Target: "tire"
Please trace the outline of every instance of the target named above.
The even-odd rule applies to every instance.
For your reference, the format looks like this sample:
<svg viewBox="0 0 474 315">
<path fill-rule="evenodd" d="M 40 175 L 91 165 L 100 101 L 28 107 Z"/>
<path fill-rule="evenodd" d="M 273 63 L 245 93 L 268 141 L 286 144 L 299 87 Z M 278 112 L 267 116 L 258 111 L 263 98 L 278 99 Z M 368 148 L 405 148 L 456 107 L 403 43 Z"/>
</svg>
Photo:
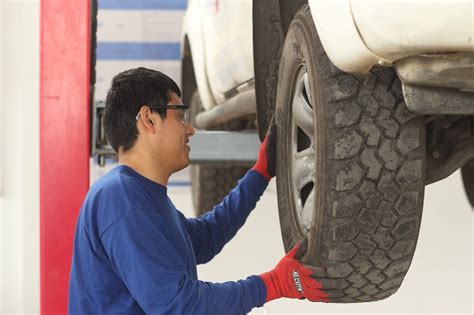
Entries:
<svg viewBox="0 0 474 315">
<path fill-rule="evenodd" d="M 239 179 L 243 177 L 248 170 L 250 166 L 245 166 L 219 163 L 196 165 L 192 164 L 190 168 L 191 173 L 192 199 L 196 216 L 199 216 L 211 210 L 213 206 L 221 202 L 226 195 L 237 185 Z M 199 94 L 196 90 L 191 99 L 191 121 L 194 125 L 196 115 L 203 110 Z M 212 129 L 223 130 L 240 130 L 246 128 L 239 120 L 218 126 Z"/>
<path fill-rule="evenodd" d="M 462 167 L 461 170 L 463 182 L 466 194 L 473 210 L 474 210 L 474 160 L 471 160 Z"/>
<path fill-rule="evenodd" d="M 280 222 L 285 251 L 289 250 L 307 235 L 309 240 L 308 249 L 303 261 L 326 269 L 328 277 L 342 279 L 344 296 L 330 301 L 340 303 L 382 300 L 397 291 L 411 263 L 418 238 L 423 206 L 425 170 L 425 137 L 424 118 L 408 112 L 402 97 L 400 82 L 392 69 L 379 68 L 362 78 L 338 70 L 329 60 L 318 37 L 309 9 L 306 4 L 299 10 L 291 24 L 283 47 L 277 91 L 276 115 L 277 135 L 277 186 Z"/>
</svg>

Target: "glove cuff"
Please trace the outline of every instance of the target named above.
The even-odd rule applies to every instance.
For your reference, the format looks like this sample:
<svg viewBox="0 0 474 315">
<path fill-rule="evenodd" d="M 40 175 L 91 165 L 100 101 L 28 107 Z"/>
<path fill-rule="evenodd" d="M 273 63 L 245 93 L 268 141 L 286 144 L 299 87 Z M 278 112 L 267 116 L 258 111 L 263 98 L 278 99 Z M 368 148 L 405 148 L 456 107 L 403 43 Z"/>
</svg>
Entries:
<svg viewBox="0 0 474 315">
<path fill-rule="evenodd" d="M 261 161 L 257 161 L 257 163 L 253 166 L 251 170 L 258 172 L 260 174 L 268 180 L 266 181 L 270 181 L 271 179 L 271 177 L 266 170 L 266 165 L 262 165 L 262 164 L 266 164 L 266 162 L 264 163 L 259 162 Z"/>
<path fill-rule="evenodd" d="M 282 297 L 281 293 L 279 292 L 277 283 L 275 281 L 274 276 L 272 271 L 268 272 L 267 272 L 260 275 L 259 276 L 263 281 L 266 288 L 266 302 L 268 302 L 272 300 L 277 299 Z"/>
<path fill-rule="evenodd" d="M 270 181 L 272 177 L 270 175 L 268 171 L 268 159 L 266 149 L 268 138 L 266 137 L 260 147 L 258 155 L 258 158 L 255 164 L 252 168 L 252 170 L 257 171 L 269 181 Z"/>
</svg>

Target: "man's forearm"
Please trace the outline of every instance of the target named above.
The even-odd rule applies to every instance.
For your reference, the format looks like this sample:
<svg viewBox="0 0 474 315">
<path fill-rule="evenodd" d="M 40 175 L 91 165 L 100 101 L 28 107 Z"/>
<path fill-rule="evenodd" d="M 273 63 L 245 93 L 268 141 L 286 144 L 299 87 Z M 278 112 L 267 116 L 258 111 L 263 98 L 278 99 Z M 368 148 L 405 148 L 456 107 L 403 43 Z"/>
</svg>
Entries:
<svg viewBox="0 0 474 315">
<path fill-rule="evenodd" d="M 253 308 L 262 306 L 265 302 L 266 298 L 266 291 L 265 286 L 261 278 L 257 276 L 251 276 L 246 279 L 234 282 L 214 283 L 207 282 L 189 279 L 181 282 L 176 295 L 168 305 L 152 304 L 149 309 L 144 309 L 146 313 L 156 314 L 164 312 L 172 314 L 236 314 L 248 314 Z"/>
<path fill-rule="evenodd" d="M 239 183 L 220 204 L 216 205 L 213 210 L 197 219 L 187 219 L 185 224 L 193 243 L 196 257 L 198 263 L 204 263 L 212 259 L 235 234 L 242 226 L 260 198 L 268 185 L 268 180 L 256 171 L 249 171 L 239 182 Z"/>
</svg>

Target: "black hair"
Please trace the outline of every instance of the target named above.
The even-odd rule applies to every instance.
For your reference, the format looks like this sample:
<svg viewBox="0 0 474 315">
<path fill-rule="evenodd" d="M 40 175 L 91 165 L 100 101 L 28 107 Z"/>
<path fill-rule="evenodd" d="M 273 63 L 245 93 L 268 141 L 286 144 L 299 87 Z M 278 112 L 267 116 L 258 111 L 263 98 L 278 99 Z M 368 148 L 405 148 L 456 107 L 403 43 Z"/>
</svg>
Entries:
<svg viewBox="0 0 474 315">
<path fill-rule="evenodd" d="M 138 131 L 136 117 L 139 112 L 141 107 L 145 105 L 153 106 L 164 105 L 168 103 L 170 99 L 170 92 L 174 92 L 181 98 L 181 91 L 175 82 L 168 76 L 158 71 L 141 67 L 140 68 L 130 69 L 119 73 L 113 78 L 111 87 L 107 93 L 103 123 L 105 134 L 112 148 L 117 152 L 121 146 L 123 152 L 130 150 L 136 142 L 138 135 Z M 166 110 L 151 109 L 159 114 L 162 120 L 166 119 Z"/>
</svg>

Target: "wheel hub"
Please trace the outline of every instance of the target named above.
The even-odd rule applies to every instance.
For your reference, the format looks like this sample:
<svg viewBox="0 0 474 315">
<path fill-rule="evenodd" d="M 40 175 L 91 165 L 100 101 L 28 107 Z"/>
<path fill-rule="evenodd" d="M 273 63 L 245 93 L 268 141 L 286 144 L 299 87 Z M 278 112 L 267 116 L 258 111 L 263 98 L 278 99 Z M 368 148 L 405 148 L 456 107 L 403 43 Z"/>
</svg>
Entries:
<svg viewBox="0 0 474 315">
<path fill-rule="evenodd" d="M 295 207 L 296 212 L 295 215 L 299 227 L 302 233 L 306 235 L 310 229 L 314 210 L 316 197 L 315 166 L 315 139 L 314 132 L 315 128 L 314 111 L 311 101 L 311 91 L 309 85 L 309 81 L 308 74 L 305 67 L 302 67 L 298 74 L 291 105 L 292 110 L 290 143 L 291 147 L 291 167 L 290 167 Z"/>
</svg>

